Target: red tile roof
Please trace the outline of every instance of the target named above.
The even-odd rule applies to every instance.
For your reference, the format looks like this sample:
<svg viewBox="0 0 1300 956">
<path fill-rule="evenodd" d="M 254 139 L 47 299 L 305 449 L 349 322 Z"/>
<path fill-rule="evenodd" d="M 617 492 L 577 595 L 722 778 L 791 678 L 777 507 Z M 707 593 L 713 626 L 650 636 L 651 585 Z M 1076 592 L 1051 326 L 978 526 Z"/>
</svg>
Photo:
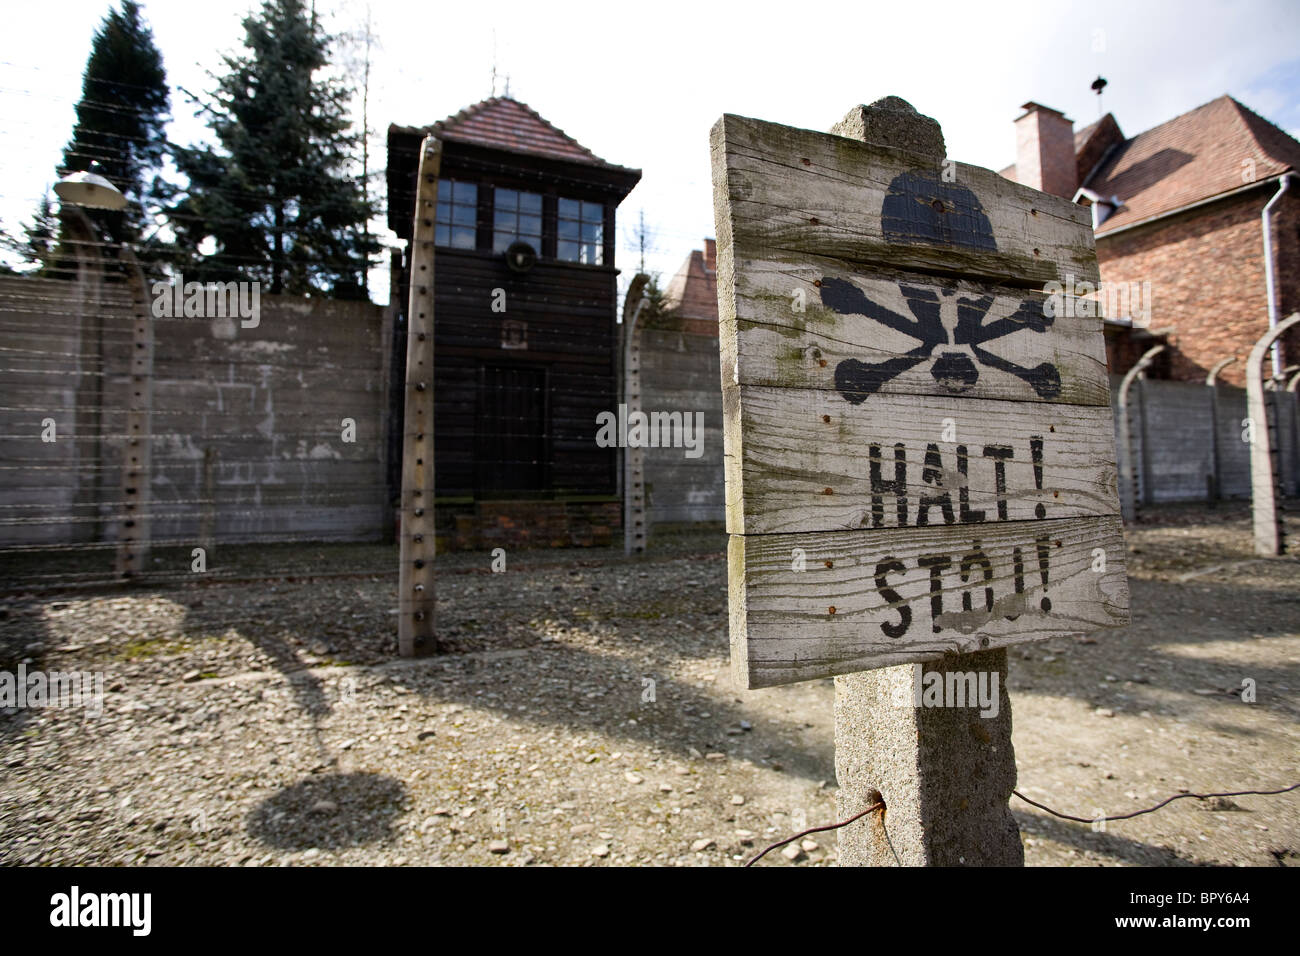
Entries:
<svg viewBox="0 0 1300 956">
<path fill-rule="evenodd" d="M 1266 180 L 1289 170 L 1300 170 L 1300 142 L 1227 94 L 1127 140 L 1110 114 L 1073 134 L 1081 184 L 1105 197 L 1118 196 L 1123 204 L 1096 230 L 1099 237 L 1111 231 L 1249 185 L 1243 160 L 1254 160 L 1254 181 Z M 1016 181 L 1015 164 L 998 171 L 1006 178 Z"/>
<path fill-rule="evenodd" d="M 1237 189 L 1251 182 L 1245 160 L 1254 160 L 1253 181 L 1268 179 L 1290 169 L 1300 168 L 1300 142 L 1226 94 L 1118 145 L 1084 185 L 1105 197 L 1118 196 L 1123 204 L 1098 230 L 1098 235 Z"/>
<path fill-rule="evenodd" d="M 524 103 L 505 96 L 488 98 L 424 129 L 404 128 L 411 132 L 434 133 L 444 140 L 475 144 L 509 151 L 586 164 L 618 168 L 602 159 L 547 121 Z"/>
</svg>

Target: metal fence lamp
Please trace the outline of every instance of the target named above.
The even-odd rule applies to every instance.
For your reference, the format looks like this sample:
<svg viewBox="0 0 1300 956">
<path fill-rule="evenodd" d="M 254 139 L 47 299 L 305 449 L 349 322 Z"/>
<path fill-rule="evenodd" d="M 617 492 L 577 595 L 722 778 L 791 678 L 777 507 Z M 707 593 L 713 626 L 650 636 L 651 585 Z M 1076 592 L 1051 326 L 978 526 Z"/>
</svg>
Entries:
<svg viewBox="0 0 1300 956">
<path fill-rule="evenodd" d="M 56 194 L 64 202 L 70 205 L 119 211 L 125 208 L 128 201 L 121 191 L 102 175 L 102 169 L 97 162 L 92 162 L 88 170 L 71 173 L 59 180 L 53 187 Z"/>
</svg>

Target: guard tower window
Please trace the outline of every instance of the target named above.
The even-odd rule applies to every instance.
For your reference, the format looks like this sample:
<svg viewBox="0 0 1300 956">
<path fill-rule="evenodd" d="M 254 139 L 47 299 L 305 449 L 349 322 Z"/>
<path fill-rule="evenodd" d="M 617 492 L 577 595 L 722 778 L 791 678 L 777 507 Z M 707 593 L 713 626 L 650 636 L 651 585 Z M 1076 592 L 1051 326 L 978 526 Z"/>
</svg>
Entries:
<svg viewBox="0 0 1300 956">
<path fill-rule="evenodd" d="M 455 248 L 476 249 L 477 184 L 441 179 L 438 183 L 437 207 L 435 225 L 435 244 Z"/>
<path fill-rule="evenodd" d="M 493 252 L 503 252 L 515 241 L 521 240 L 529 243 L 537 253 L 541 253 L 542 221 L 542 195 L 510 189 L 498 188 L 494 192 L 494 213 Z"/>
<path fill-rule="evenodd" d="M 603 262 L 603 238 L 604 208 L 602 204 L 562 198 L 558 200 L 557 217 L 557 258 L 563 261 L 597 265 Z"/>
</svg>

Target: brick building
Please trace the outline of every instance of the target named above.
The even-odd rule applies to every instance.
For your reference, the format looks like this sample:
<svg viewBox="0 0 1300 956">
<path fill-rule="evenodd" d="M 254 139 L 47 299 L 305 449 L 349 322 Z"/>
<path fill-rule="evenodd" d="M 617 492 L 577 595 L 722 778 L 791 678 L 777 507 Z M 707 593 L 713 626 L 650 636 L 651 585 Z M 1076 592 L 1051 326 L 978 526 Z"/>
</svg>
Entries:
<svg viewBox="0 0 1300 956">
<path fill-rule="evenodd" d="M 1262 214 L 1272 200 L 1270 221 L 1275 282 L 1275 315 L 1281 318 L 1300 308 L 1300 183 L 1293 178 L 1300 165 L 1300 142 L 1227 95 L 1127 139 L 1112 114 L 1078 131 L 1064 114 L 1031 101 L 1016 121 L 1017 163 L 1000 172 L 1008 178 L 1092 206 L 1102 281 L 1110 297 L 1106 326 L 1108 359 L 1112 373 L 1124 372 L 1146 348 L 1159 341 L 1169 346 L 1152 376 L 1201 381 L 1216 362 L 1235 354 L 1239 360 L 1221 374 L 1224 381 L 1241 383 L 1248 349 L 1270 327 Z M 1278 350 L 1278 368 L 1300 360 L 1300 336 L 1291 333 Z M 1149 298 L 1142 294 L 1143 283 L 1149 283 Z"/>
</svg>

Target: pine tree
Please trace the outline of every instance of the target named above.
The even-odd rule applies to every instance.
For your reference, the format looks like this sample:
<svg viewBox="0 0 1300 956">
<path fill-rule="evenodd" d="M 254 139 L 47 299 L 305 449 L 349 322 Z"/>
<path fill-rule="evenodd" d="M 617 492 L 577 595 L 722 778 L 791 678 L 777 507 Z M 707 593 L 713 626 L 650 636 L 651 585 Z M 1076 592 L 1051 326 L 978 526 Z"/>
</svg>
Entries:
<svg viewBox="0 0 1300 956">
<path fill-rule="evenodd" d="M 262 281 L 270 293 L 306 294 L 327 292 L 339 297 L 363 298 L 367 257 L 379 248 L 361 228 L 374 211 L 357 182 L 349 176 L 360 140 L 347 115 L 352 92 L 343 81 L 327 76 L 331 41 L 301 0 L 265 0 L 260 11 L 244 20 L 244 52 L 224 57 L 225 74 L 218 78 L 212 101 L 203 107 L 221 149 L 202 147 L 177 152 L 177 164 L 189 179 L 188 195 L 174 207 L 173 223 L 180 244 L 192 254 L 185 273 L 201 280 L 240 278 Z M 217 242 L 215 254 L 198 258 L 198 245 L 209 235 Z"/>
<path fill-rule="evenodd" d="M 678 331 L 684 328 L 684 323 L 677 311 L 668 301 L 665 291 L 660 285 L 661 277 L 658 272 L 652 272 L 643 292 L 646 302 L 640 322 L 641 328 Z"/>
<path fill-rule="evenodd" d="M 59 225 L 49 194 L 47 192 L 41 199 L 33 216 L 23 227 L 23 238 L 18 239 L 6 233 L 0 234 L 0 246 L 17 256 L 23 265 L 36 267 L 17 270 L 0 266 L 8 275 L 19 271 L 28 274 L 38 274 L 49 265 L 55 251 Z"/>
<path fill-rule="evenodd" d="M 169 120 L 169 90 L 162 58 L 136 0 L 122 0 L 120 8 L 109 11 L 95 34 L 83 77 L 82 96 L 76 107 L 76 122 L 63 158 L 64 171 L 80 171 L 97 161 L 104 175 L 132 201 L 123 212 L 93 211 L 92 216 L 114 241 L 139 241 L 147 215 L 144 207 L 164 201 L 171 190 L 161 175 L 168 148 L 164 131 Z"/>
</svg>

